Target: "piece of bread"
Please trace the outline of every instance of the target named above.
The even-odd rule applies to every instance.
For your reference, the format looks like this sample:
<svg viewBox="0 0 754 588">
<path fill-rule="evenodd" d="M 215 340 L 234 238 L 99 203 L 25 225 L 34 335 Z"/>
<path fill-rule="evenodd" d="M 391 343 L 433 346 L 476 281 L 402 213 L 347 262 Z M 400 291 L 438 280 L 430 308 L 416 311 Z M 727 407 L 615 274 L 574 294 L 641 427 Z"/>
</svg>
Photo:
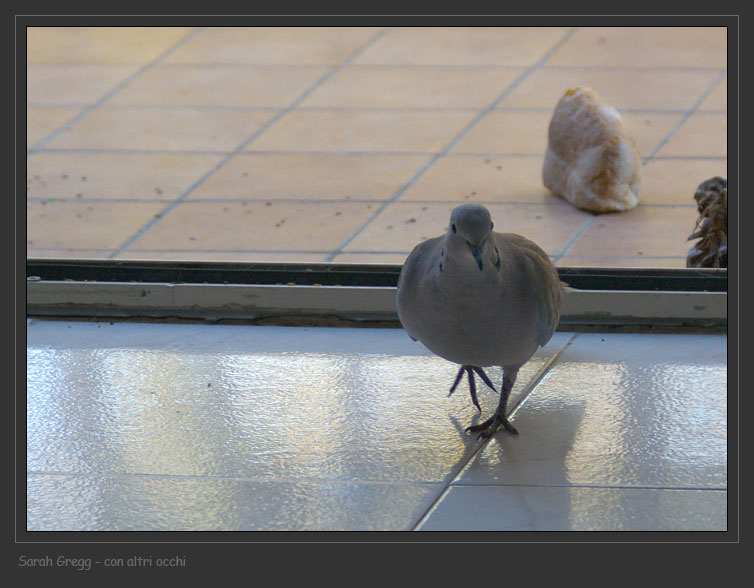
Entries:
<svg viewBox="0 0 754 588">
<path fill-rule="evenodd" d="M 546 187 L 578 208 L 597 213 L 629 210 L 637 205 L 641 186 L 641 158 L 632 135 L 617 110 L 610 106 L 594 91 L 585 87 L 567 90 L 556 106 L 549 126 L 548 143 L 543 170 L 543 182 Z"/>
</svg>

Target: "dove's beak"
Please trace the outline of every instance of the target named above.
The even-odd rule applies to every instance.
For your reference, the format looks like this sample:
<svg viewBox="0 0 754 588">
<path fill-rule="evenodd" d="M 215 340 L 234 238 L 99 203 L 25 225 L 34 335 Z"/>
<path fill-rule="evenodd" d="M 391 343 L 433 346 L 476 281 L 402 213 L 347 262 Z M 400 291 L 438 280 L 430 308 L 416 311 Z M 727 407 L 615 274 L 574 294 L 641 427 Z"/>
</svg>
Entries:
<svg viewBox="0 0 754 588">
<path fill-rule="evenodd" d="M 476 245 L 469 242 L 468 244 L 472 254 L 481 272 L 483 269 L 483 260 L 482 256 L 483 252 L 483 248 L 482 244 Z"/>
</svg>

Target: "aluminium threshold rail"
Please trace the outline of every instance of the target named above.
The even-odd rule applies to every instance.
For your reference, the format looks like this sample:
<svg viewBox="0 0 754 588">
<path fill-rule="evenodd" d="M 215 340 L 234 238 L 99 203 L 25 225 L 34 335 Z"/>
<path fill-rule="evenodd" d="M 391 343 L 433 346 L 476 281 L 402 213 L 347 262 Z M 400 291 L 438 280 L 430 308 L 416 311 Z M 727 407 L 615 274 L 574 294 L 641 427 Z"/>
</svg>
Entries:
<svg viewBox="0 0 754 588">
<path fill-rule="evenodd" d="M 38 316 L 205 319 L 210 320 L 232 319 L 249 320 L 280 318 L 291 324 L 314 319 L 329 319 L 397 324 L 395 297 L 400 265 L 309 263 L 305 264 L 271 263 L 28 259 L 27 264 L 27 316 Z M 727 269 L 659 269 L 585 268 L 557 268 L 561 279 L 571 287 L 564 299 L 561 325 L 614 325 L 712 327 L 727 327 Z"/>
</svg>

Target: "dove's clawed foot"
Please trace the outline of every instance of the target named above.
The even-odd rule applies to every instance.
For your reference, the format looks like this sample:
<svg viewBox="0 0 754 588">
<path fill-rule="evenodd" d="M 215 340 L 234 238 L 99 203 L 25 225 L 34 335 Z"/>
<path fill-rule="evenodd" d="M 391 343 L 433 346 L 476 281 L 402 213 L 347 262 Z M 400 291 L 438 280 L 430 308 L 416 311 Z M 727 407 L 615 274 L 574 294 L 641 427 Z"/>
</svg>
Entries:
<svg viewBox="0 0 754 588">
<path fill-rule="evenodd" d="M 493 416 L 489 419 L 478 425 L 468 427 L 464 432 L 479 432 L 478 439 L 484 439 L 488 438 L 496 432 L 501 426 L 514 435 L 518 435 L 518 431 L 510 422 L 507 417 L 507 405 L 509 396 L 517 377 L 518 367 L 504 367 L 503 374 L 503 381 L 501 389 L 499 404 Z"/>
<path fill-rule="evenodd" d="M 478 439 L 486 439 L 495 433 L 501 425 L 508 431 L 515 435 L 518 435 L 518 431 L 510 422 L 507 418 L 496 413 L 493 417 L 478 425 L 471 426 L 465 429 L 465 432 L 479 432 Z"/>
<path fill-rule="evenodd" d="M 469 389 L 472 402 L 481 414 L 481 410 L 476 393 L 476 385 L 474 375 L 476 372 L 482 379 L 492 390 L 497 391 L 491 381 L 482 368 L 476 366 L 466 365 L 462 365 L 449 392 L 448 397 L 453 393 L 460 382 L 465 371 L 468 375 Z"/>
</svg>

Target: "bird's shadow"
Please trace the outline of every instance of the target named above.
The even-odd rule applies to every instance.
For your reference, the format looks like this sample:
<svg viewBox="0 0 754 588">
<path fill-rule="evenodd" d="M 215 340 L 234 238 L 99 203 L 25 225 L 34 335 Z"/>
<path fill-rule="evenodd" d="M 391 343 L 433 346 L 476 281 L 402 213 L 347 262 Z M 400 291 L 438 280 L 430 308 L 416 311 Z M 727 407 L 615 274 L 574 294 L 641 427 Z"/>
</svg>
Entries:
<svg viewBox="0 0 754 588">
<path fill-rule="evenodd" d="M 475 443 L 482 440 L 477 438 L 477 434 L 468 432 L 465 430 L 470 426 L 478 425 L 481 421 L 481 413 L 477 411 L 469 422 L 463 425 L 456 416 L 450 416 L 451 422 L 458 432 L 459 436 L 463 438 L 467 438 Z"/>
</svg>

